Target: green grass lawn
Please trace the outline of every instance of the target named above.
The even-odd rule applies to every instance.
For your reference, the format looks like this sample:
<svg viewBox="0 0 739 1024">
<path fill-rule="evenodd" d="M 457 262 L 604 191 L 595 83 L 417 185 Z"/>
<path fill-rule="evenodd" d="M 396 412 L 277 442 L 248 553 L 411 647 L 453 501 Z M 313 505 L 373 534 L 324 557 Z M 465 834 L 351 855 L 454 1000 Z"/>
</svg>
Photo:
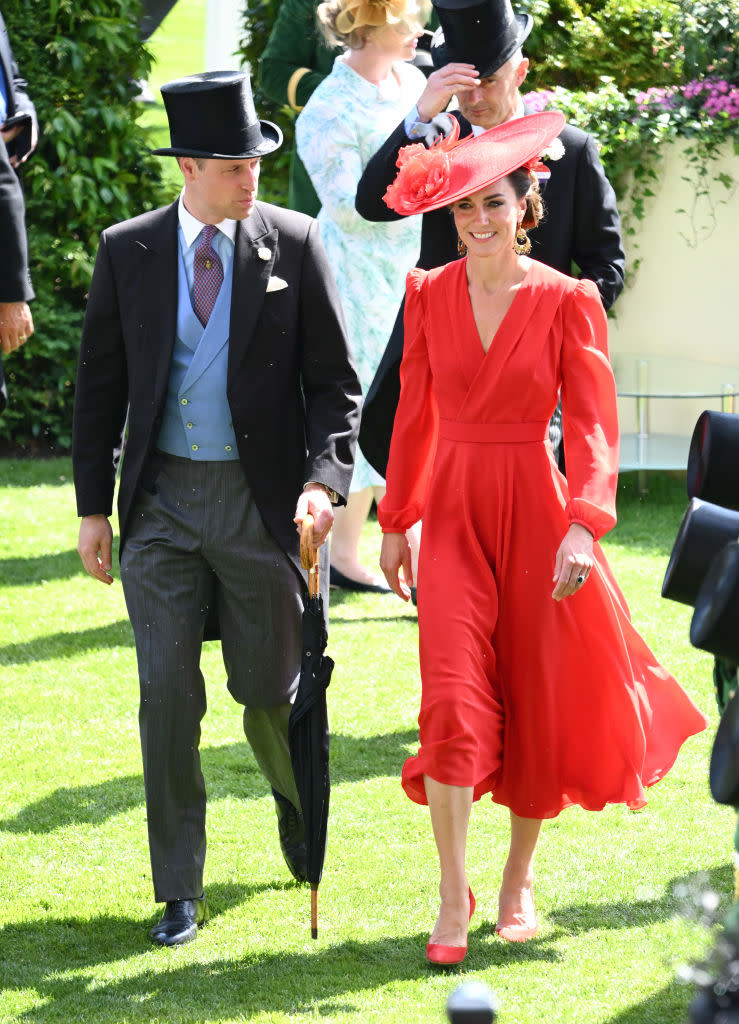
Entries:
<svg viewBox="0 0 739 1024">
<path fill-rule="evenodd" d="M 734 814 L 711 803 L 706 769 L 714 728 L 687 743 L 672 773 L 651 792 L 649 807 L 637 814 L 615 806 L 598 815 L 571 809 L 545 825 L 538 855 L 537 901 L 543 929 L 535 940 L 519 947 L 503 944 L 494 933 L 497 888 L 506 845 L 506 812 L 483 800 L 474 809 L 469 846 L 469 876 L 479 902 L 466 962 L 456 973 L 436 973 L 425 964 L 424 947 L 437 910 L 437 867 L 428 814 L 405 798 L 398 782 L 403 759 L 415 746 L 419 688 L 415 611 L 389 596 L 344 595 L 333 600 L 329 648 L 337 664 L 329 692 L 333 791 L 327 860 L 320 892 L 320 940 L 310 940 L 307 891 L 292 884 L 280 855 L 272 800 L 243 737 L 239 710 L 226 693 L 218 644 L 207 644 L 203 662 L 210 695 L 201 748 L 210 802 L 206 885 L 214 917 L 193 944 L 172 951 L 149 946 L 145 931 L 157 918 L 150 881 L 138 736 L 135 655 L 120 585 L 104 588 L 83 575 L 75 551 L 77 526 L 69 461 L 0 461 L 0 750 L 0 863 L 3 881 L 0 940 L 0 1022 L 134 1024 L 229 1022 L 364 1022 L 412 1024 L 443 1021 L 445 997 L 465 977 L 484 980 L 501 998 L 500 1024 L 669 1024 L 683 1022 L 691 991 L 676 980 L 678 966 L 701 956 L 712 939 L 675 888 L 713 886 L 729 906 Z M 605 545 L 638 623 L 653 648 L 715 722 L 709 659 L 688 645 L 690 609 L 660 600 L 659 586 L 685 502 L 683 483 L 655 474 L 648 498 L 640 499 L 630 478 L 623 480 L 619 501 L 620 523 Z M 378 552 L 377 523 L 369 523 L 363 538 L 368 559 Z"/>
</svg>

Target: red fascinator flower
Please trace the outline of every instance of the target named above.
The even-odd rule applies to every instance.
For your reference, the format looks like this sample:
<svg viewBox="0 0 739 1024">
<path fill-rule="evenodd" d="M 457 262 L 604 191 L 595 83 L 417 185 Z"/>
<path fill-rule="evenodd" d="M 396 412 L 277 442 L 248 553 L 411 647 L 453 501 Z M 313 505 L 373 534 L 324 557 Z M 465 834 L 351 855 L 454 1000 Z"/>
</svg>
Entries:
<svg viewBox="0 0 739 1024">
<path fill-rule="evenodd" d="M 450 152 L 459 144 L 459 124 L 455 119 L 453 128 L 448 137 L 439 137 L 429 149 L 421 143 L 403 147 L 399 152 L 396 164 L 399 170 L 395 179 L 385 192 L 384 201 L 392 209 L 404 215 L 410 215 L 424 211 L 429 203 L 443 198 L 449 187 L 451 176 Z"/>
<path fill-rule="evenodd" d="M 451 204 L 502 179 L 518 168 L 530 165 L 537 173 L 541 173 L 539 162 L 543 151 L 553 143 L 565 125 L 565 118 L 560 112 L 548 111 L 524 116 L 504 123 L 475 136 L 459 140 L 459 123 L 454 119 L 454 127 L 448 137 L 439 140 L 428 149 L 421 144 L 406 146 L 400 150 L 397 161 L 398 174 L 383 197 L 387 206 L 402 215 L 425 213 Z"/>
</svg>

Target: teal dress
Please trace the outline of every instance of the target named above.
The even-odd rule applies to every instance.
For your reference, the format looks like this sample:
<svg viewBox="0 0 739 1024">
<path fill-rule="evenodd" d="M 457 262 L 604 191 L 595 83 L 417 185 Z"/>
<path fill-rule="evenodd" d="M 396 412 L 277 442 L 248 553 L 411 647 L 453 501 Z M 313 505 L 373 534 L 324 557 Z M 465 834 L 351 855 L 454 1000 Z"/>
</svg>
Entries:
<svg viewBox="0 0 739 1024">
<path fill-rule="evenodd" d="M 321 237 L 336 278 L 363 393 L 367 391 L 386 346 L 404 293 L 406 273 L 416 264 L 420 250 L 421 218 L 416 216 L 386 223 L 368 222 L 356 212 L 354 204 L 358 182 L 370 158 L 414 106 L 425 86 L 423 73 L 407 62 L 394 64 L 394 80 L 379 87 L 366 80 L 346 65 L 343 55 L 338 57 L 329 76 L 316 88 L 296 122 L 296 142 L 299 155 L 308 172 L 321 203 L 318 219 Z M 383 480 L 358 451 L 351 491 L 357 491 L 371 485 L 381 485 Z"/>
</svg>

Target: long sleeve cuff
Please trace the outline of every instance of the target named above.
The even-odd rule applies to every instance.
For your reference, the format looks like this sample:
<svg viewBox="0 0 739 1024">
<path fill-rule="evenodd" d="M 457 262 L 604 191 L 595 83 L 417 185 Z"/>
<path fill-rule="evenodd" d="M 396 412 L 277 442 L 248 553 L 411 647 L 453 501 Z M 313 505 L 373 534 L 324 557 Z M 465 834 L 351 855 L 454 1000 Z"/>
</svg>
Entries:
<svg viewBox="0 0 739 1024">
<path fill-rule="evenodd" d="M 601 507 L 583 498 L 572 498 L 567 502 L 566 511 L 570 524 L 578 524 L 584 526 L 593 536 L 597 542 L 616 525 L 615 509 L 607 507 Z"/>
<path fill-rule="evenodd" d="M 407 137 L 412 140 L 420 140 L 426 137 L 426 136 L 432 128 L 432 122 L 425 122 L 420 120 L 417 105 L 414 106 L 404 119 L 404 126 Z"/>
</svg>

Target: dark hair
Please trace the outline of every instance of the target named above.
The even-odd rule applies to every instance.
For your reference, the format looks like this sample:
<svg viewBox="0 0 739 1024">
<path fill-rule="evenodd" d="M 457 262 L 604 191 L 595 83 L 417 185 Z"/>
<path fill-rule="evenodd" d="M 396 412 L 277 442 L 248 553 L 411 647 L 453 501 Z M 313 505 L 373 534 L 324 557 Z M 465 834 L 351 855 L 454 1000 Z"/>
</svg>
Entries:
<svg viewBox="0 0 739 1024">
<path fill-rule="evenodd" d="M 525 229 L 535 228 L 544 215 L 544 206 L 539 189 L 538 179 L 533 171 L 529 171 L 526 167 L 522 167 L 510 173 L 507 177 L 518 199 L 526 197 L 526 209 L 521 226 Z"/>
</svg>

